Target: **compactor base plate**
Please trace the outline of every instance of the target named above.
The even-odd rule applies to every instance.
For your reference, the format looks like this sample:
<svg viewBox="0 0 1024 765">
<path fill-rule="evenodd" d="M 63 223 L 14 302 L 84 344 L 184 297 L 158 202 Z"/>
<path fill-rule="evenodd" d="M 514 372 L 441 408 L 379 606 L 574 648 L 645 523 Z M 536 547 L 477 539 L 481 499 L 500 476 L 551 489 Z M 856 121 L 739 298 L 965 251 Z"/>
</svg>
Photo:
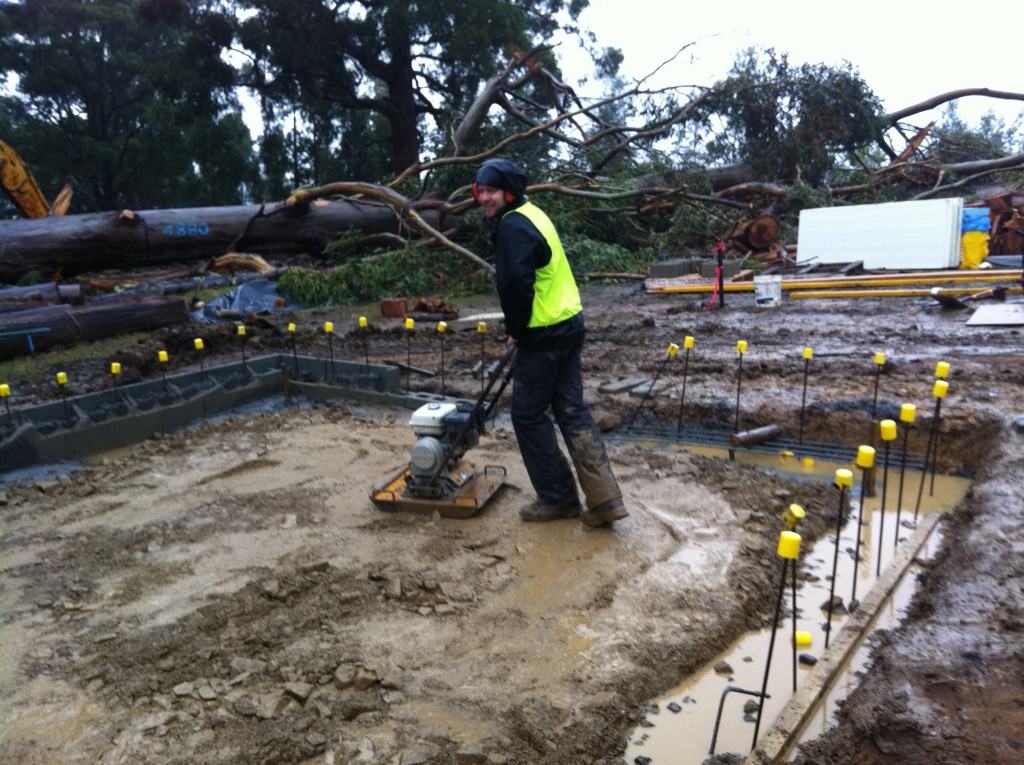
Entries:
<svg viewBox="0 0 1024 765">
<path fill-rule="evenodd" d="M 412 512 L 424 514 L 439 513 L 442 518 L 471 518 L 494 496 L 504 483 L 507 470 L 498 466 L 486 466 L 482 472 L 478 471 L 467 461 L 461 461 L 448 475 L 445 484 L 453 487 L 451 493 L 438 497 L 427 497 L 413 496 L 408 493 L 406 479 L 411 475 L 408 467 L 401 470 L 385 484 L 371 493 L 370 498 L 374 505 L 382 510 L 392 512 Z"/>
</svg>

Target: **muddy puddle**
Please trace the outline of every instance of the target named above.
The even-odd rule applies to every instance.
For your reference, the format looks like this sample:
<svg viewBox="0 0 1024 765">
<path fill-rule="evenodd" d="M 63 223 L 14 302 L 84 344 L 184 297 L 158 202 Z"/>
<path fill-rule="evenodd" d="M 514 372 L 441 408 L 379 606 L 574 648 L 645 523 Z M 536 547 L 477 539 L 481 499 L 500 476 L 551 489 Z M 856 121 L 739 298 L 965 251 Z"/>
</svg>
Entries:
<svg viewBox="0 0 1024 765">
<path fill-rule="evenodd" d="M 758 454 L 737 450 L 733 460 L 756 465 L 759 469 L 813 481 L 832 482 L 837 468 L 853 469 L 854 483 L 845 495 L 847 520 L 842 525 L 837 548 L 835 531 L 800 552 L 801 568 L 796 585 L 794 622 L 792 566 L 788 566 L 774 642 L 771 628 L 745 634 L 674 689 L 652 700 L 646 719 L 628 738 L 625 762 L 647 765 L 700 765 L 710 754 L 747 754 L 754 746 L 755 727 L 763 734 L 800 685 L 826 647 L 829 596 L 834 595 L 830 639 L 842 628 L 850 603 L 863 601 L 902 545 L 914 534 L 916 498 L 923 482 L 918 520 L 927 514 L 951 512 L 971 486 L 971 479 L 939 475 L 933 478 L 918 471 L 899 471 L 899 461 L 891 462 L 886 476 L 880 468 L 875 474 L 875 496 L 861 495 L 861 472 L 853 465 L 781 455 Z M 929 560 L 939 548 L 941 532 L 937 528 L 924 543 L 914 562 L 877 614 L 870 629 L 800 735 L 800 741 L 812 739 L 835 724 L 839 704 L 858 684 L 871 648 L 871 631 L 895 627 L 901 620 L 918 586 L 919 562 Z M 805 510 L 826 513 L 834 526 L 841 497 L 837 489 L 835 505 Z M 860 529 L 861 557 L 855 562 L 857 523 L 862 501 L 864 522 Z M 758 725 L 755 706 L 763 684 L 768 695 Z M 808 633 L 812 643 L 793 651 L 793 634 Z M 687 447 L 709 456 L 727 458 L 727 452 L 703 447 Z M 783 558 L 775 557 L 774 583 L 780 582 Z M 882 483 L 887 483 L 884 513 L 882 509 Z M 901 475 L 903 479 L 902 506 L 898 501 Z"/>
</svg>

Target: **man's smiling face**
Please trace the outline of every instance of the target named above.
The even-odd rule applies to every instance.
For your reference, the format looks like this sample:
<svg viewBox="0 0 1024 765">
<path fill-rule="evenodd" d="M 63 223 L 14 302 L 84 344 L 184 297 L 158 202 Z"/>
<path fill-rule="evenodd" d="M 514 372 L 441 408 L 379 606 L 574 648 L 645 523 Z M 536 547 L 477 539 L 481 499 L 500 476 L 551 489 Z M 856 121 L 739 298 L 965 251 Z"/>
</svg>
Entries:
<svg viewBox="0 0 1024 765">
<path fill-rule="evenodd" d="M 476 197 L 487 218 L 496 218 L 506 206 L 505 196 L 505 192 L 501 189 L 486 185 L 477 184 L 476 189 Z"/>
</svg>

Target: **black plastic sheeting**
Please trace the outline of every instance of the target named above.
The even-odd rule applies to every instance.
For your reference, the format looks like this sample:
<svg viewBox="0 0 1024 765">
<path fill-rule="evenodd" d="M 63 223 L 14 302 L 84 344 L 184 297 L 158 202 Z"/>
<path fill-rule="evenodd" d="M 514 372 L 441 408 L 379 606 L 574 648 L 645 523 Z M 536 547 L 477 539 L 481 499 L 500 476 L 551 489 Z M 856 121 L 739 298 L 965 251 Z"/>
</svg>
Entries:
<svg viewBox="0 0 1024 765">
<path fill-rule="evenodd" d="M 202 323 L 212 324 L 224 321 L 230 321 L 249 314 L 261 315 L 291 311 L 301 307 L 295 304 L 280 308 L 275 305 L 279 298 L 276 282 L 266 279 L 257 279 L 241 285 L 231 291 L 209 301 L 201 308 L 192 312 L 192 318 Z"/>
</svg>

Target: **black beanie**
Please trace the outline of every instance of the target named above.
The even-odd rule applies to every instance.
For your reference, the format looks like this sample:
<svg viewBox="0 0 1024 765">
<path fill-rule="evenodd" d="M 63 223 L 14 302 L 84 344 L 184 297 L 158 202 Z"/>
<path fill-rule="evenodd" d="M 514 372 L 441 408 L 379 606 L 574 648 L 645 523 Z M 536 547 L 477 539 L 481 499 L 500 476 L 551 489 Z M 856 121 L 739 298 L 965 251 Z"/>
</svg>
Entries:
<svg viewBox="0 0 1024 765">
<path fill-rule="evenodd" d="M 527 176 L 525 171 L 510 161 L 505 159 L 498 158 L 488 160 L 481 165 L 475 176 L 475 183 L 503 190 L 508 192 L 518 199 L 525 194 L 527 183 Z"/>
</svg>

